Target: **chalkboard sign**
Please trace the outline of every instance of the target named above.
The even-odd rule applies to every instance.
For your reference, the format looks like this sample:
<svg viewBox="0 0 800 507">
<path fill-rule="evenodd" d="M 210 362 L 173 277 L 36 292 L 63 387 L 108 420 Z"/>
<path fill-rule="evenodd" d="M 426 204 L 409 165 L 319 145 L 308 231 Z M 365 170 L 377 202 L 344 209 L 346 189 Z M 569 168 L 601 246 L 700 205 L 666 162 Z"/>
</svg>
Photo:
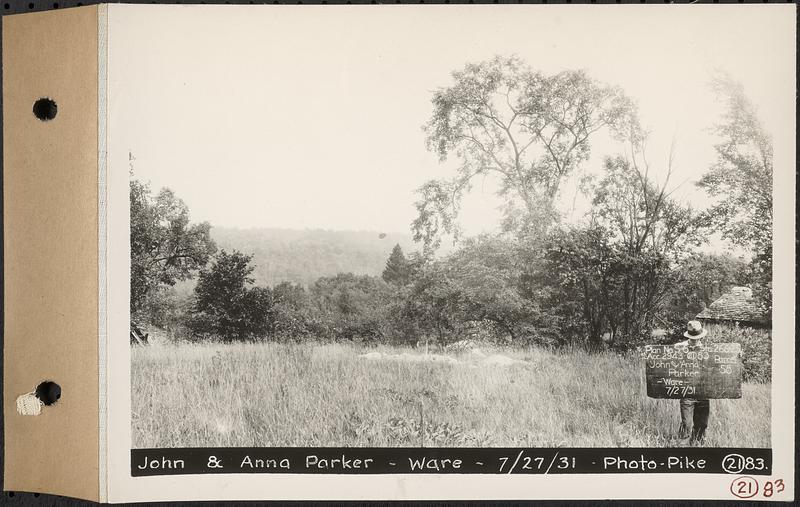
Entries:
<svg viewBox="0 0 800 507">
<path fill-rule="evenodd" d="M 741 346 L 737 343 L 704 343 L 700 348 L 690 350 L 686 345 L 645 345 L 641 350 L 645 363 L 645 371 L 648 397 L 677 399 L 684 398 L 710 399 L 731 398 L 741 398 L 741 386 L 743 369 L 741 359 Z"/>
</svg>

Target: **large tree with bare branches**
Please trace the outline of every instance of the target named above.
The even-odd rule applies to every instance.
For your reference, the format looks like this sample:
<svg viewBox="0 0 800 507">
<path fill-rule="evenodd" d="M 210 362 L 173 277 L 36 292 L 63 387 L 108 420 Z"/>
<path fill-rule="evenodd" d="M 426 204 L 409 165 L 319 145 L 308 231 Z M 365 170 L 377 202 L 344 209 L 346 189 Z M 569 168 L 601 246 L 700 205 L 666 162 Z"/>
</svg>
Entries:
<svg viewBox="0 0 800 507">
<path fill-rule="evenodd" d="M 638 134 L 639 128 L 633 103 L 620 89 L 600 83 L 581 71 L 566 71 L 553 75 L 545 75 L 530 68 L 517 58 L 496 57 L 491 60 L 467 65 L 461 70 L 453 72 L 454 84 L 435 92 L 432 99 L 433 114 L 425 126 L 428 148 L 436 152 L 442 161 L 454 156 L 461 162 L 456 174 L 452 179 L 428 181 L 419 190 L 421 197 L 417 203 L 418 217 L 413 224 L 415 239 L 436 247 L 442 233 L 458 235 L 457 216 L 461 199 L 478 177 L 493 176 L 499 178 L 499 193 L 504 199 L 506 225 L 511 227 L 534 223 L 551 223 L 554 216 L 553 206 L 564 180 L 589 158 L 591 136 L 606 127 L 613 136 L 627 139 Z"/>
</svg>

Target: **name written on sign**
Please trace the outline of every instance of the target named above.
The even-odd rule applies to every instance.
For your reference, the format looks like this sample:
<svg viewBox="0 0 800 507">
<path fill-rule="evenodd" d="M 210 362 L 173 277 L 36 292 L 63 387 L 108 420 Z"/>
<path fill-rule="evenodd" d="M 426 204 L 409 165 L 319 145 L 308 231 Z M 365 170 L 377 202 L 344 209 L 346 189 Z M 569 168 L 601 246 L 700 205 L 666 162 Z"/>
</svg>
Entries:
<svg viewBox="0 0 800 507">
<path fill-rule="evenodd" d="M 741 386 L 743 369 L 741 359 L 741 346 L 737 343 L 705 343 L 693 349 L 685 345 L 647 345 L 640 350 L 645 363 L 645 373 L 648 396 L 654 398 L 695 398 L 702 399 L 741 398 Z"/>
</svg>

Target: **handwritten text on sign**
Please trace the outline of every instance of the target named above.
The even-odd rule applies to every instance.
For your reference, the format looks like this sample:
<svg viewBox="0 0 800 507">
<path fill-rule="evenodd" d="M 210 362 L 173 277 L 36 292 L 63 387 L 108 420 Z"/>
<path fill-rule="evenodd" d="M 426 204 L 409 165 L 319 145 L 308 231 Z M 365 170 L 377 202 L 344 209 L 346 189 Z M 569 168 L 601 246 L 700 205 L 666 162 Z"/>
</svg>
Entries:
<svg viewBox="0 0 800 507">
<path fill-rule="evenodd" d="M 742 367 L 741 356 L 741 346 L 737 343 L 709 343 L 692 350 L 684 345 L 647 345 L 641 350 L 645 361 L 645 369 L 648 397 L 657 398 L 693 398 L 702 399 L 741 398 Z"/>
</svg>

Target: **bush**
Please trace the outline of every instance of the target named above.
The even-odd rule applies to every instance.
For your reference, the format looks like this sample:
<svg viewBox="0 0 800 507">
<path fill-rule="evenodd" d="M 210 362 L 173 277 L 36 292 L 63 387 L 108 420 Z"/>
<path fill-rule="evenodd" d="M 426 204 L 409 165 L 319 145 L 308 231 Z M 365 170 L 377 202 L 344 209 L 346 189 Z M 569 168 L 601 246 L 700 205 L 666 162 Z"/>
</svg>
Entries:
<svg viewBox="0 0 800 507">
<path fill-rule="evenodd" d="M 323 337 L 335 340 L 352 340 L 368 342 L 379 342 L 384 341 L 389 331 L 386 313 L 391 298 L 392 288 L 380 278 L 369 276 L 360 276 L 349 273 L 341 273 L 333 277 L 325 277 L 318 279 L 309 291 L 313 302 L 319 315 L 320 331 Z"/>
<path fill-rule="evenodd" d="M 274 298 L 270 289 L 262 287 L 248 287 L 254 281 L 249 277 L 254 268 L 249 265 L 251 257 L 236 251 L 229 254 L 223 250 L 216 256 L 214 263 L 200 273 L 198 282 L 194 292 L 194 304 L 187 324 L 197 338 L 216 336 L 226 341 L 236 340 L 241 341 L 263 338 L 270 333 L 273 321 L 273 312 Z"/>
<path fill-rule="evenodd" d="M 285 281 L 273 287 L 274 304 L 273 308 L 274 322 L 272 333 L 274 339 L 281 341 L 293 341 L 298 342 L 324 337 L 324 330 L 322 330 L 317 309 L 313 305 L 309 294 L 303 286 Z"/>
</svg>

